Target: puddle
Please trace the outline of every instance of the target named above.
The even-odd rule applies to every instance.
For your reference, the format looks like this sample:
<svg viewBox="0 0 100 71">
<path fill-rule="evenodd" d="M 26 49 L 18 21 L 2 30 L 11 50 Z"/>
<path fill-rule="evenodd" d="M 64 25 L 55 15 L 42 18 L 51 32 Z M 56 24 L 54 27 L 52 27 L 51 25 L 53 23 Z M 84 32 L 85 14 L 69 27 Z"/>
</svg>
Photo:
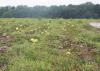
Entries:
<svg viewBox="0 0 100 71">
<path fill-rule="evenodd" d="M 89 23 L 90 25 L 96 28 L 100 28 L 100 22 L 93 22 Z"/>
</svg>

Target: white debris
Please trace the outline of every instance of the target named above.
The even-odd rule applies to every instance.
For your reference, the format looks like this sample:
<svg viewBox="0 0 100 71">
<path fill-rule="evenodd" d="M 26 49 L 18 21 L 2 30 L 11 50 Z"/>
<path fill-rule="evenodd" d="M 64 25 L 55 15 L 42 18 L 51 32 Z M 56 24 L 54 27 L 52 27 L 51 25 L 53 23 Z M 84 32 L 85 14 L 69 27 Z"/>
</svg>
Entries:
<svg viewBox="0 0 100 71">
<path fill-rule="evenodd" d="M 100 22 L 91 22 L 90 25 L 96 28 L 100 28 Z"/>
</svg>

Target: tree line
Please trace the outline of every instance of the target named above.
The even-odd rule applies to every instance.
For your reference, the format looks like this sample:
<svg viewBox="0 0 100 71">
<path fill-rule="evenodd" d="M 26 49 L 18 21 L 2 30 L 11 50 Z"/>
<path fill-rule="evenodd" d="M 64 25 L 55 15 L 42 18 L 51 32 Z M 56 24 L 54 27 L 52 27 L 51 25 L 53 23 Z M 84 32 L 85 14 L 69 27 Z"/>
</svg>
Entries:
<svg viewBox="0 0 100 71">
<path fill-rule="evenodd" d="M 100 4 L 94 4 L 90 2 L 88 2 L 83 4 L 77 5 L 73 5 L 71 4 L 67 6 L 63 5 L 59 6 L 52 6 L 48 7 L 44 6 L 33 6 L 35 7 L 21 6 L 22 5 L 18 6 L 12 6 L 0 7 L 0 18 L 100 18 Z"/>
</svg>

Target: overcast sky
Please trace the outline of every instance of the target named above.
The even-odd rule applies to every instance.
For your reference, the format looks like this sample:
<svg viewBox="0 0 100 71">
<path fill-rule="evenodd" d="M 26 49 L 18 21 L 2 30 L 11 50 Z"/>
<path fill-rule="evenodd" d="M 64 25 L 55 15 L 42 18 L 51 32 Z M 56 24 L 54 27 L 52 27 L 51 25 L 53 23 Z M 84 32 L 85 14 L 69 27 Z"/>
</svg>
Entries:
<svg viewBox="0 0 100 71">
<path fill-rule="evenodd" d="M 99 3 L 100 5 L 100 0 L 0 0 L 0 6 L 5 6 L 9 5 L 13 6 L 22 5 L 26 5 L 30 6 L 41 5 L 49 6 L 54 5 L 63 5 L 74 4 L 76 4 L 74 5 L 83 3 L 88 2 L 92 2 L 96 4 Z"/>
</svg>

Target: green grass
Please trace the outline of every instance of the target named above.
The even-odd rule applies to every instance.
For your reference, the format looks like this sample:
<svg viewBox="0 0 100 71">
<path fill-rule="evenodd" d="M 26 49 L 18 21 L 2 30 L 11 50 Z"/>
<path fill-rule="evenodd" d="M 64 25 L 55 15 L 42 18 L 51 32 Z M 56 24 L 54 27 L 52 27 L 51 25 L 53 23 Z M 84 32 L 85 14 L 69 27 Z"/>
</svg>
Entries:
<svg viewBox="0 0 100 71">
<path fill-rule="evenodd" d="M 4 48 L 2 47 L 6 45 L 7 49 L 1 50 L 0 53 L 0 71 L 100 71 L 100 29 L 95 28 L 90 26 L 88 23 L 94 21 L 100 21 L 100 20 L 86 19 L 33 19 L 25 18 L 27 19 L 22 18 L 18 19 L 17 18 L 7 19 L 2 19 L 4 18 L 0 19 L 0 48 Z"/>
</svg>

